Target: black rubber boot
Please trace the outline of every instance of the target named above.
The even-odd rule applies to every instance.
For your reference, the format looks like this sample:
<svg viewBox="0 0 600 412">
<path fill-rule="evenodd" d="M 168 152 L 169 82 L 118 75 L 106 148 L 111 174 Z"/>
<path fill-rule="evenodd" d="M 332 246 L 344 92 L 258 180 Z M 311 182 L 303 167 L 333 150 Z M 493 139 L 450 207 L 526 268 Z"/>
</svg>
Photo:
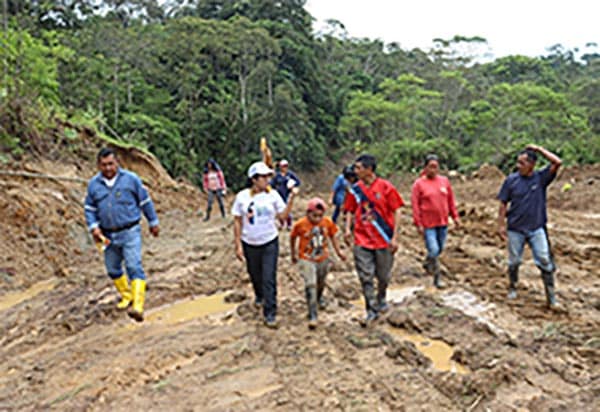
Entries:
<svg viewBox="0 0 600 412">
<path fill-rule="evenodd" d="M 548 307 L 553 308 L 557 308 L 557 303 L 555 295 L 553 271 L 541 271 L 542 277 L 545 289 L 546 298 Z"/>
<path fill-rule="evenodd" d="M 517 297 L 517 293 L 516 286 L 518 282 L 518 278 L 519 266 L 509 266 L 508 272 L 509 276 L 509 287 L 508 298 L 510 299 L 514 299 Z"/>
<path fill-rule="evenodd" d="M 324 278 L 321 282 L 317 281 L 317 300 L 319 309 L 325 309 L 327 305 L 327 303 L 323 295 L 325 286 L 325 283 Z"/>
<path fill-rule="evenodd" d="M 434 258 L 427 256 L 422 266 L 428 275 L 433 276 L 434 268 Z"/>
<path fill-rule="evenodd" d="M 305 290 L 307 302 L 308 310 L 309 329 L 315 329 L 317 325 L 317 295 L 315 287 L 306 287 Z"/>
<path fill-rule="evenodd" d="M 439 289 L 443 289 L 445 286 L 441 279 L 441 271 L 438 258 L 432 258 L 433 264 L 433 283 L 435 287 Z"/>
<path fill-rule="evenodd" d="M 224 207 L 222 199 L 219 203 L 219 204 L 220 211 L 223 219 L 224 217 L 225 219 L 226 215 Z"/>
</svg>

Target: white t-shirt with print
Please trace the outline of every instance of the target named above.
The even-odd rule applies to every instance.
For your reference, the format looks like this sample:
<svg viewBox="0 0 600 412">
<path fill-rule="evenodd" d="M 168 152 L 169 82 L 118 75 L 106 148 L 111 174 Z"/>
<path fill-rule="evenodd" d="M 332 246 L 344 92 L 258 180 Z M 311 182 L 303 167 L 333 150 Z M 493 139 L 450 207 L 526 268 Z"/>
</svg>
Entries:
<svg viewBox="0 0 600 412">
<path fill-rule="evenodd" d="M 252 195 L 250 189 L 245 189 L 237 194 L 231 212 L 233 216 L 242 217 L 242 231 L 241 238 L 246 243 L 255 246 L 259 246 L 267 243 L 278 237 L 278 230 L 276 224 L 276 215 L 283 212 L 287 206 L 277 191 L 273 190 Z"/>
</svg>

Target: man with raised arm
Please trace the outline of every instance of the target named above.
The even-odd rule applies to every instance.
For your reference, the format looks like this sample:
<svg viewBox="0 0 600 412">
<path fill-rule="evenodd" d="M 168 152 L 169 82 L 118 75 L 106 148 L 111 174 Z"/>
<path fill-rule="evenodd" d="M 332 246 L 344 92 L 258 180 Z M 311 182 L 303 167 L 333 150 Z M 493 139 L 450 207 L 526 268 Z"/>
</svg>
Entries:
<svg viewBox="0 0 600 412">
<path fill-rule="evenodd" d="M 508 299 L 515 299 L 517 295 L 518 272 L 525 243 L 529 244 L 533 254 L 535 264 L 540 269 L 545 289 L 547 303 L 550 308 L 557 307 L 554 285 L 554 275 L 555 267 L 552 256 L 546 227 L 547 221 L 546 188 L 553 181 L 562 162 L 558 156 L 540 146 L 528 145 L 517 157 L 517 172 L 510 174 L 505 180 L 497 197 L 500 202 L 498 218 L 498 232 L 503 240 L 508 239 L 508 250 L 509 256 L 508 263 L 509 285 Z M 549 161 L 550 165 L 540 170 L 534 170 L 539 153 Z"/>
</svg>

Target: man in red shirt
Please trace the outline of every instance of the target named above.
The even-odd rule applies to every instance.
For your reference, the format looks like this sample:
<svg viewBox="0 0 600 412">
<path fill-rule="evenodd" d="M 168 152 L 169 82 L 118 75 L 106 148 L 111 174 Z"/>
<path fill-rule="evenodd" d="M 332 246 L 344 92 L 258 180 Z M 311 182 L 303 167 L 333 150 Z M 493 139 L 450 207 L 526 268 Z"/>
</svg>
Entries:
<svg viewBox="0 0 600 412">
<path fill-rule="evenodd" d="M 451 216 L 456 226 L 460 227 L 460 222 L 455 204 L 455 198 L 449 180 L 445 177 L 439 175 L 439 163 L 437 155 L 427 155 L 425 162 L 425 167 L 423 173 L 415 182 L 412 189 L 411 202 L 413 214 L 413 221 L 418 231 L 424 238 L 427 251 L 427 256 L 423 266 L 429 275 L 433 276 L 434 287 L 443 288 L 440 276 L 439 256 L 443 250 L 447 235 L 448 223 L 448 216 Z"/>
<path fill-rule="evenodd" d="M 365 325 L 372 323 L 378 316 L 378 312 L 385 312 L 388 308 L 386 301 L 386 292 L 393 263 L 393 255 L 398 250 L 397 230 L 400 219 L 400 208 L 404 203 L 400 195 L 393 185 L 388 181 L 378 177 L 375 173 L 376 167 L 376 160 L 372 155 L 364 154 L 357 158 L 354 164 L 354 169 L 359 181 L 352 186 L 344 204 L 344 209 L 347 213 L 346 220 L 345 240 L 349 245 L 352 236 L 351 229 L 354 217 L 354 251 L 355 265 L 362 286 L 367 312 L 365 320 Z M 376 295 L 374 289 L 374 276 L 378 282 Z"/>
</svg>

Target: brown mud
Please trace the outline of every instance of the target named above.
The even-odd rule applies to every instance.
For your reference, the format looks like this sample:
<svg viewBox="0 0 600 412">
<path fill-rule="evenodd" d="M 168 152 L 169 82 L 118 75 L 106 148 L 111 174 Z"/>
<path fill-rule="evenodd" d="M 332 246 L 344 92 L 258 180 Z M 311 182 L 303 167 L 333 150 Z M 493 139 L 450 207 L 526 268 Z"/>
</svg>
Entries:
<svg viewBox="0 0 600 412">
<path fill-rule="evenodd" d="M 540 275 L 526 250 L 517 300 L 506 301 L 505 246 L 494 234 L 497 205 L 494 197 L 504 176 L 487 166 L 474 176 L 452 178 L 464 227 L 451 230 L 442 261 L 447 289 L 436 291 L 421 266 L 425 249 L 410 221 L 409 207 L 405 207 L 400 249 L 395 258 L 390 294 L 391 310 L 367 330 L 358 321 L 363 317 L 358 280 L 351 263 L 335 262 L 327 282 L 328 309 L 321 311 L 317 331 L 308 331 L 302 279 L 289 261 L 288 232 L 282 232 L 279 271 L 279 329 L 266 329 L 252 303 L 251 287 L 243 265 L 235 259 L 232 244 L 232 219 L 215 216 L 205 224 L 199 214 L 206 200 L 191 186 L 166 178 L 154 160 L 134 153 L 125 158 L 128 167 L 141 173 L 155 200 L 161 221 L 161 237 L 152 239 L 144 225 L 144 265 L 149 277 L 145 323 L 135 323 L 115 308 L 117 296 L 104 271 L 101 258 L 85 230 L 82 205 L 85 183 L 0 176 L 0 410 L 124 410 L 238 411 L 243 410 L 338 410 L 342 411 L 457 410 L 475 411 L 564 410 L 592 411 L 600 409 L 600 166 L 565 169 L 549 190 L 549 230 L 559 268 L 556 281 L 561 310 L 547 310 Z M 93 164 L 36 162 L 21 164 L 21 170 L 88 179 L 93 173 Z M 295 207 L 298 216 L 308 197 L 328 189 L 315 179 Z M 396 181 L 403 198 L 410 199 L 410 178 Z M 566 181 L 572 184 L 572 190 L 560 191 Z"/>
</svg>

